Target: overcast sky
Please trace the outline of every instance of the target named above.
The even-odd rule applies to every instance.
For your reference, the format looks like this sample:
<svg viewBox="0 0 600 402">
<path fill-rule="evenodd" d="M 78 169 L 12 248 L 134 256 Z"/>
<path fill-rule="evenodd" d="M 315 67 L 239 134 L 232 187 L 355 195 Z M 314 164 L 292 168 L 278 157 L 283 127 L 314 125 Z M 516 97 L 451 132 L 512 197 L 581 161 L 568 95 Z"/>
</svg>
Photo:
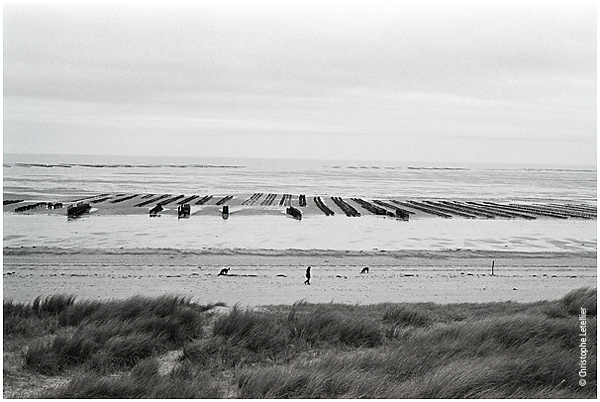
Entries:
<svg viewBox="0 0 600 402">
<path fill-rule="evenodd" d="M 371 0 L 359 2 L 240 2 L 204 1 L 175 5 L 99 5 L 3 4 L 4 117 L 3 153 L 41 153 L 237 157 L 270 157 L 387 160 L 405 162 L 577 165 L 596 165 L 596 3 L 589 1 L 537 2 L 396 2 Z"/>
</svg>

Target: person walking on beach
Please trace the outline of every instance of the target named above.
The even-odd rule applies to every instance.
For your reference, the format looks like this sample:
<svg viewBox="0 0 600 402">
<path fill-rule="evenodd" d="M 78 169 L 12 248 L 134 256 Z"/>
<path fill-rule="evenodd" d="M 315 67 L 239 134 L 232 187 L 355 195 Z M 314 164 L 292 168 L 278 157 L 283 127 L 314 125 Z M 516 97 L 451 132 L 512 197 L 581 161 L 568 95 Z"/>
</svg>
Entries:
<svg viewBox="0 0 600 402">
<path fill-rule="evenodd" d="M 306 278 L 307 278 L 305 282 L 304 282 L 306 285 L 310 285 L 311 272 L 311 268 L 309 265 L 306 270 Z"/>
</svg>

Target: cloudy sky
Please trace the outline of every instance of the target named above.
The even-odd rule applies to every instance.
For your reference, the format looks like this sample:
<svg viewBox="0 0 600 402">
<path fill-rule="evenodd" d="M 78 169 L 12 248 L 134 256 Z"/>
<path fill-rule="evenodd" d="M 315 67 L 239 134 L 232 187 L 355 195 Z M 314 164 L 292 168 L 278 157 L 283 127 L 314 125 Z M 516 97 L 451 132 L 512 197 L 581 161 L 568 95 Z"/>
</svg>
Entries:
<svg viewBox="0 0 600 402">
<path fill-rule="evenodd" d="M 340 2 L 199 1 L 195 3 L 104 5 L 3 4 L 4 83 L 3 153 L 22 153 L 358 159 L 406 162 L 571 165 L 596 165 L 596 5 L 591 1 L 535 2 L 473 2 L 443 1 L 396 2 L 371 0 Z"/>
</svg>

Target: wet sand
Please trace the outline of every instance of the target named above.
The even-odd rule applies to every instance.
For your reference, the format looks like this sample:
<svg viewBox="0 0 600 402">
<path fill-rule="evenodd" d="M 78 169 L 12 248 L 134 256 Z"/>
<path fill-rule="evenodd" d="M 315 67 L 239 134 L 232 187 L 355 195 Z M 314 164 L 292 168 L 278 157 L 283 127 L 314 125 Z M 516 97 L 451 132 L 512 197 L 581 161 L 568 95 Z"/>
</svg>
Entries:
<svg viewBox="0 0 600 402">
<path fill-rule="evenodd" d="M 258 250 L 223 249 L 212 250 L 142 249 L 66 249 L 47 247 L 8 248 L 4 247 L 3 280 L 4 298 L 28 303 L 39 295 L 72 294 L 81 299 L 116 299 L 139 295 L 154 296 L 164 294 L 175 294 L 187 296 L 200 303 L 222 302 L 250 306 L 293 303 L 302 300 L 314 303 L 336 303 L 369 304 L 385 302 L 428 302 L 445 303 L 514 301 L 521 302 L 558 299 L 571 290 L 586 286 L 597 286 L 596 252 L 508 252 L 459 250 L 429 251 L 408 250 L 404 251 Z M 304 271 L 309 264 L 312 268 L 311 286 L 304 285 Z M 223 266 L 231 268 L 229 276 L 217 275 Z M 369 274 L 359 274 L 364 266 L 370 267 Z M 496 274 L 490 275 L 493 260 Z"/>
</svg>

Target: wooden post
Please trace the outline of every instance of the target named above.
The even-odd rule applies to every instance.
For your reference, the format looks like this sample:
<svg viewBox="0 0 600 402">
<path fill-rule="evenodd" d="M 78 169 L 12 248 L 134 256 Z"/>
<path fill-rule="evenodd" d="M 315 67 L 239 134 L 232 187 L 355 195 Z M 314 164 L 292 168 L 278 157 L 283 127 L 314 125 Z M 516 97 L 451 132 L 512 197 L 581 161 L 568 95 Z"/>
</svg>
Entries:
<svg viewBox="0 0 600 402">
<path fill-rule="evenodd" d="M 494 276 L 494 260 L 492 263 L 491 275 Z"/>
</svg>

